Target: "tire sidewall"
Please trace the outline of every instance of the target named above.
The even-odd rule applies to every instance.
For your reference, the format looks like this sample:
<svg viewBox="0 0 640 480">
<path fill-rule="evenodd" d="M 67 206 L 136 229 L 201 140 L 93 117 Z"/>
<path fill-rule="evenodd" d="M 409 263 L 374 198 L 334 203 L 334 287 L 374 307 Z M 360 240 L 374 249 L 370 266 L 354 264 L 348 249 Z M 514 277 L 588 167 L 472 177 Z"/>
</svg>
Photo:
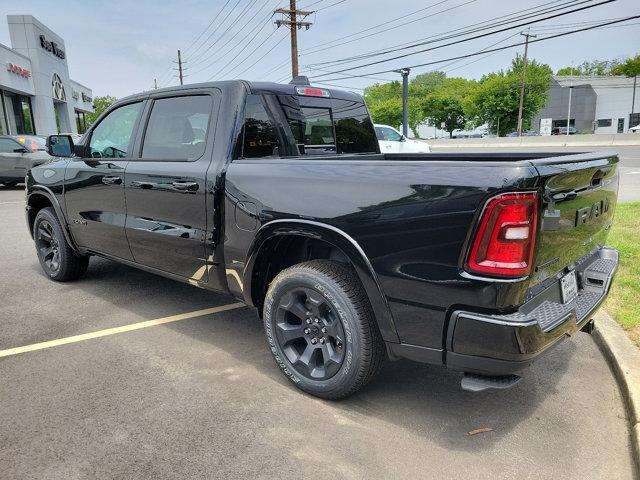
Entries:
<svg viewBox="0 0 640 480">
<path fill-rule="evenodd" d="M 276 277 L 265 299 L 263 316 L 267 341 L 276 362 L 285 375 L 295 384 L 304 390 L 317 395 L 331 396 L 333 392 L 338 392 L 347 388 L 351 385 L 361 369 L 362 357 L 362 338 L 359 325 L 356 321 L 357 311 L 345 293 L 331 277 L 308 267 L 302 267 L 294 270 L 286 271 Z M 337 373 L 329 379 L 320 381 L 312 380 L 297 373 L 283 352 L 275 337 L 275 313 L 281 298 L 287 291 L 297 287 L 304 287 L 313 289 L 323 296 L 332 305 L 342 324 L 345 335 L 345 350 L 343 363 Z"/>
</svg>

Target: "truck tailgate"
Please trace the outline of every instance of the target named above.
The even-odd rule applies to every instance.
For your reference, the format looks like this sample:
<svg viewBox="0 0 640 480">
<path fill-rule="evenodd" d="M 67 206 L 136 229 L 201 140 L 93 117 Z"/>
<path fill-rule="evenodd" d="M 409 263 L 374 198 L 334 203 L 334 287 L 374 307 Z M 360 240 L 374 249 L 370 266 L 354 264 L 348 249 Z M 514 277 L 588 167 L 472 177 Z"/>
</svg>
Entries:
<svg viewBox="0 0 640 480">
<path fill-rule="evenodd" d="M 610 151 L 532 160 L 531 162 L 540 175 L 540 191 L 543 198 L 540 231 L 537 241 L 530 282 L 531 287 L 543 281 L 570 266 L 595 249 L 605 244 L 608 232 L 611 227 L 616 203 L 618 187 L 618 156 Z"/>
</svg>

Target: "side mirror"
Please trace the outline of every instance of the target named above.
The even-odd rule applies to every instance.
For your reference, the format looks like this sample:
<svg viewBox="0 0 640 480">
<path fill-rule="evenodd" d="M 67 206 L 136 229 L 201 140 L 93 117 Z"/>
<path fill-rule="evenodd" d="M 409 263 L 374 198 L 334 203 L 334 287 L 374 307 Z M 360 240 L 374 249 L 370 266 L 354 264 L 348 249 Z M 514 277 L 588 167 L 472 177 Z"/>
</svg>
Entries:
<svg viewBox="0 0 640 480">
<path fill-rule="evenodd" d="M 20 147 L 13 150 L 14 153 L 19 153 L 24 154 L 22 153 L 27 153 L 28 151 L 27 149 L 23 147 Z"/>
<path fill-rule="evenodd" d="M 401 135 L 400 141 L 403 142 L 404 142 L 408 139 L 403 135 Z"/>
<path fill-rule="evenodd" d="M 47 153 L 52 156 L 59 157 L 71 157 L 74 151 L 74 146 L 72 138 L 70 135 L 52 135 L 47 138 L 46 147 Z"/>
</svg>

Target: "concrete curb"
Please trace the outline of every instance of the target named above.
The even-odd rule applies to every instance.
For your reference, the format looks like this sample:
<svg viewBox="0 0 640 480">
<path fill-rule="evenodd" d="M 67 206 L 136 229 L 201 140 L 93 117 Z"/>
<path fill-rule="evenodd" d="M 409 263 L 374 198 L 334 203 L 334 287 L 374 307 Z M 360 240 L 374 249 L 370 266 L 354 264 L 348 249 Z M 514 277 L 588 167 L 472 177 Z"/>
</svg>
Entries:
<svg viewBox="0 0 640 480">
<path fill-rule="evenodd" d="M 595 317 L 595 323 L 596 327 L 593 333 L 594 339 L 612 368 L 628 410 L 631 432 L 632 453 L 637 471 L 640 472 L 640 350 L 634 346 L 621 327 L 605 312 L 601 310 Z"/>
</svg>

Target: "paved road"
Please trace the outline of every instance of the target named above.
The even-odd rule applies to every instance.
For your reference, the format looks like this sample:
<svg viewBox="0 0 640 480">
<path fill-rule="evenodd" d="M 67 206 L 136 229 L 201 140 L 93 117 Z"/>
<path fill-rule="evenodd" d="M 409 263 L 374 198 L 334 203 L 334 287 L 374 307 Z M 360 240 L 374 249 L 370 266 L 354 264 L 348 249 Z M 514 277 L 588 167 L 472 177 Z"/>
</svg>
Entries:
<svg viewBox="0 0 640 480">
<path fill-rule="evenodd" d="M 635 202 L 640 201 L 640 146 L 623 146 L 610 147 L 535 147 L 535 151 L 545 151 L 549 152 L 562 151 L 574 152 L 612 150 L 618 152 L 621 161 L 620 168 L 620 181 L 619 202 Z M 495 152 L 531 150 L 532 147 L 511 148 L 507 149 L 477 148 L 446 148 L 439 145 L 433 147 L 433 152 L 463 152 L 468 151 Z"/>
<path fill-rule="evenodd" d="M 528 371 L 519 386 L 507 391 L 473 394 L 459 390 L 460 375 L 438 368 L 406 362 L 390 363 L 374 384 L 342 403 L 321 401 L 300 393 L 282 377 L 268 353 L 260 324 L 251 310 L 246 308 L 0 358 L 0 477 L 9 479 L 112 478 L 282 478 L 363 479 L 388 478 L 533 479 L 633 479 L 627 421 L 618 388 L 603 357 L 588 334 L 580 334 L 568 340 Z M 0 191 L 0 288 L 1 310 L 0 351 L 7 349 L 230 303 L 230 299 L 106 261 L 93 259 L 86 277 L 74 284 L 54 284 L 41 274 L 23 218 L 22 190 Z M 466 432 L 484 427 L 494 430 L 469 437 Z"/>
</svg>

